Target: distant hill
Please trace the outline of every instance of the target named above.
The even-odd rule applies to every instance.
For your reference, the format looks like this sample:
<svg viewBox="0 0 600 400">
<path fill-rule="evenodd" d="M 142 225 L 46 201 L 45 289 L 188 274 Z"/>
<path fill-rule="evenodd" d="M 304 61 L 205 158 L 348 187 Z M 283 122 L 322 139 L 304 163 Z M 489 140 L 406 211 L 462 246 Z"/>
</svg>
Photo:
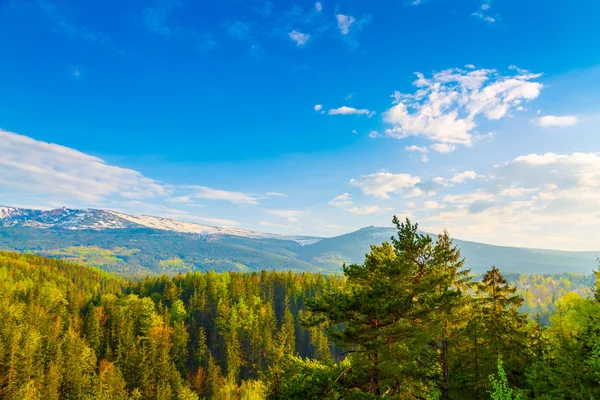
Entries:
<svg viewBox="0 0 600 400">
<path fill-rule="evenodd" d="M 133 216 L 108 210 L 81 210 L 64 208 L 46 211 L 0 206 L 0 249 L 30 252 L 79 262 L 99 267 L 105 270 L 129 275 L 184 272 L 192 270 L 228 270 L 251 271 L 264 269 L 331 272 L 339 272 L 343 263 L 361 263 L 372 244 L 379 244 L 396 234 L 393 228 L 367 227 L 354 232 L 330 238 L 281 235 L 230 228 L 224 228 L 149 216 Z M 567 272 L 590 273 L 597 265 L 596 257 L 600 252 L 573 252 L 506 247 L 459 240 L 455 241 L 466 260 L 466 265 L 476 274 L 484 272 L 494 264 L 506 273 L 546 273 Z"/>
<path fill-rule="evenodd" d="M 596 256 L 600 256 L 600 252 L 577 252 L 509 247 L 493 245 L 454 239 L 454 244 L 460 248 L 462 256 L 466 258 L 466 266 L 472 269 L 474 273 L 482 273 L 494 265 L 506 272 L 517 273 L 549 273 L 566 272 L 591 273 L 598 265 Z M 386 228 L 370 226 L 344 235 L 331 238 L 325 238 L 300 250 L 300 258 L 308 262 L 320 265 L 325 269 L 334 268 L 344 262 L 349 263 L 361 262 L 372 244 L 380 244 L 384 241 L 389 241 L 396 233 L 395 228 Z M 435 239 L 436 234 L 428 234 Z"/>
</svg>

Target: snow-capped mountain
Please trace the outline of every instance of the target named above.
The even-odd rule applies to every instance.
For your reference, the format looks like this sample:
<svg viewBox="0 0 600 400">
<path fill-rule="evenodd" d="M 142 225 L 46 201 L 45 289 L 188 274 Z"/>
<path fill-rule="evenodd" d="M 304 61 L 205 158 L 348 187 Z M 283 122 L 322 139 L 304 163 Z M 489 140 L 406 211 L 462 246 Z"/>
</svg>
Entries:
<svg viewBox="0 0 600 400">
<path fill-rule="evenodd" d="M 195 270 L 237 270 L 254 271 L 265 269 L 312 271 L 340 271 L 342 264 L 361 263 L 372 245 L 379 245 L 397 234 L 396 228 L 371 226 L 338 236 L 325 238 L 280 235 L 233 228 L 218 227 L 152 216 L 136 216 L 110 210 L 61 208 L 53 210 L 35 210 L 0 206 L 0 249 L 27 250 L 46 255 L 85 261 L 109 270 L 165 272 L 164 265 L 174 259 L 182 259 L 188 268 Z M 569 272 L 590 273 L 597 265 L 596 257 L 600 252 L 571 252 L 498 246 L 455 239 L 454 244 L 458 246 L 466 260 L 465 266 L 477 274 L 486 272 L 493 264 L 508 273 L 527 273 Z M 27 227 L 30 229 L 13 229 L 13 227 Z"/>
<path fill-rule="evenodd" d="M 0 226 L 7 227 L 21 226 L 45 229 L 53 228 L 58 229 L 80 230 L 85 229 L 101 230 L 108 229 L 144 228 L 199 235 L 208 237 L 235 236 L 256 239 L 272 239 L 293 241 L 302 245 L 306 245 L 318 242 L 320 238 L 300 236 L 294 236 L 266 233 L 234 228 L 217 227 L 190 222 L 181 221 L 165 218 L 145 215 L 137 216 L 130 215 L 110 210 L 94 209 L 72 209 L 62 208 L 50 210 L 37 210 L 0 206 Z"/>
</svg>

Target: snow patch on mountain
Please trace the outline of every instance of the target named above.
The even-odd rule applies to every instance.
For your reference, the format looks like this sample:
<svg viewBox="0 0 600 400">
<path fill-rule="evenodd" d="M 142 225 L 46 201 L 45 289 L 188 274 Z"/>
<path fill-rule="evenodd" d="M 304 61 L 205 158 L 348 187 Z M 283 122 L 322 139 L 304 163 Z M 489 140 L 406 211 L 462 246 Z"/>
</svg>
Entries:
<svg viewBox="0 0 600 400">
<path fill-rule="evenodd" d="M 217 239 L 224 236 L 235 236 L 256 239 L 272 239 L 293 241 L 301 245 L 307 245 L 317 242 L 320 238 L 274 234 L 252 231 L 236 228 L 217 227 L 153 216 L 134 216 L 110 210 L 90 209 L 70 209 L 64 208 L 44 211 L 0 206 L 0 225 L 5 227 L 20 226 L 32 227 L 41 229 L 56 228 L 73 230 L 88 229 L 102 230 L 107 229 L 120 229 L 142 227 L 173 232 L 198 235 L 209 238 Z"/>
<path fill-rule="evenodd" d="M 307 245 L 317 242 L 321 238 L 291 236 L 267 233 L 234 228 L 217 227 L 195 223 L 175 220 L 159 217 L 143 215 L 139 216 L 134 216 L 113 211 L 108 211 L 121 218 L 142 226 L 154 229 L 201 235 L 209 237 L 230 235 L 228 236 L 238 236 L 256 239 L 273 239 L 294 241 L 302 245 Z"/>
</svg>

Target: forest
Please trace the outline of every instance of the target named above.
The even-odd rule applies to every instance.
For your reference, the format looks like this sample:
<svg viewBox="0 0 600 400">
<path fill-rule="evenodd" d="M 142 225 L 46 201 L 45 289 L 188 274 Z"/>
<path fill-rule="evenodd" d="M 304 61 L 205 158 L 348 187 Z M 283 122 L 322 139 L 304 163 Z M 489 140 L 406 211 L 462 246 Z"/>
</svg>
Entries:
<svg viewBox="0 0 600 400">
<path fill-rule="evenodd" d="M 361 264 L 344 265 L 342 274 L 272 271 L 266 266 L 261 272 L 189 272 L 170 277 L 153 275 L 131 281 L 94 268 L 58 259 L 11 252 L 0 252 L 0 399 L 182 399 L 480 399 L 600 399 L 600 293 L 593 278 L 575 274 L 505 276 L 494 266 L 481 276 L 472 275 L 447 231 L 435 238 L 419 233 L 417 224 L 393 218 L 398 234 L 383 245 L 374 245 Z"/>
</svg>

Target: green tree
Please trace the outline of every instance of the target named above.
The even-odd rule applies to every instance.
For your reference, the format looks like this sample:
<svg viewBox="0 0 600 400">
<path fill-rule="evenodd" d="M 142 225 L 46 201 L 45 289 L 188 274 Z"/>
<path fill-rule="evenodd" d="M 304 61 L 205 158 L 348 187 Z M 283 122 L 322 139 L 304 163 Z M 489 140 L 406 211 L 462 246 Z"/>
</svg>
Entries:
<svg viewBox="0 0 600 400">
<path fill-rule="evenodd" d="M 492 388 L 489 392 L 492 400 L 519 400 L 523 397 L 515 390 L 509 386 L 506 374 L 503 367 L 502 357 L 500 355 L 497 360 L 497 377 L 491 374 L 488 378 L 492 387 Z"/>
<path fill-rule="evenodd" d="M 378 396 L 383 394 L 384 388 L 392 393 L 407 393 L 424 396 L 442 380 L 446 397 L 449 384 L 448 357 L 448 347 L 450 339 L 450 321 L 435 315 L 441 312 L 450 312 L 462 302 L 461 286 L 466 283 L 467 272 L 459 271 L 463 263 L 457 249 L 453 247 L 447 233 L 440 235 L 435 243 L 429 236 L 419 233 L 417 224 L 411 224 L 409 220 L 402 223 L 395 217 L 393 222 L 398 230 L 398 236 L 380 246 L 373 246 L 362 265 L 344 266 L 343 270 L 347 281 L 347 290 L 326 294 L 307 303 L 312 316 L 305 321 L 308 326 L 317 326 L 324 323 L 328 324 L 328 336 L 339 346 L 354 354 L 352 368 L 355 375 L 365 374 L 369 379 L 359 388 L 363 392 Z M 440 358 L 443 371 L 439 371 Z"/>
</svg>

